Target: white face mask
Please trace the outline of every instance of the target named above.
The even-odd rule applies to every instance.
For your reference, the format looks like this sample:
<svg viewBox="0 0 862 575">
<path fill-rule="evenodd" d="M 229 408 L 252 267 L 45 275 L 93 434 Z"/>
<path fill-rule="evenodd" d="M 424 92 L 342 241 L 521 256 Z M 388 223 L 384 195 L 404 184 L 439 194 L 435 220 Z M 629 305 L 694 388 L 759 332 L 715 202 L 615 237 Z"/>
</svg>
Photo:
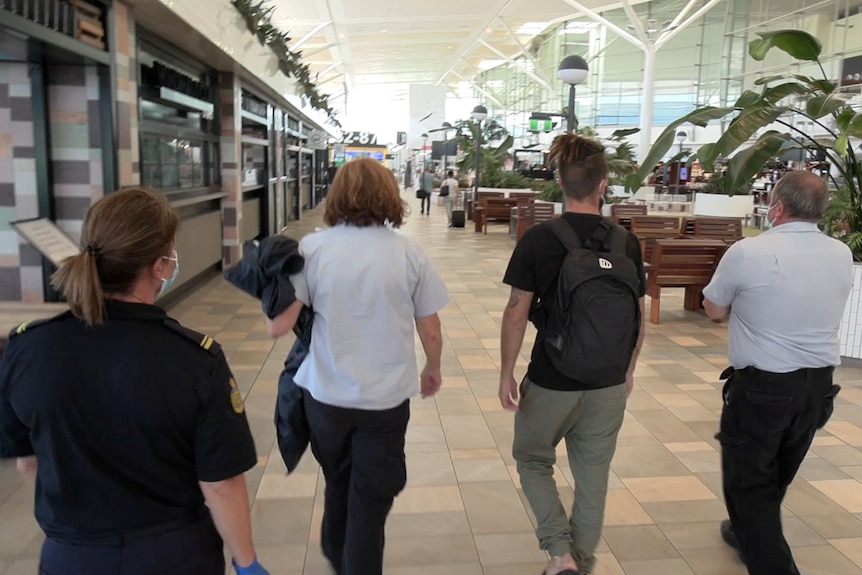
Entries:
<svg viewBox="0 0 862 575">
<path fill-rule="evenodd" d="M 777 206 L 777 204 L 772 204 L 768 206 L 765 216 L 767 224 L 767 227 L 771 229 L 774 226 L 773 221 L 770 217 L 770 214 L 773 208 Z"/>
<path fill-rule="evenodd" d="M 163 259 L 174 262 L 174 270 L 169 278 L 161 278 L 162 284 L 157 294 L 157 296 L 161 295 L 167 291 L 175 281 L 177 279 L 179 272 L 179 264 L 177 252 L 174 250 L 173 257 L 162 256 Z"/>
</svg>

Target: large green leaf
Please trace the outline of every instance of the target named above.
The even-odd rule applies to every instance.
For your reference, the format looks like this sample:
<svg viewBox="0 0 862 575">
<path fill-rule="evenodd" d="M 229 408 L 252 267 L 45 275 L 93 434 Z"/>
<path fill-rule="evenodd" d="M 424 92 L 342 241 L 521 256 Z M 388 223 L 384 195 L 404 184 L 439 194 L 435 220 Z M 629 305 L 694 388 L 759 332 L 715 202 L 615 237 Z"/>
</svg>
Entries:
<svg viewBox="0 0 862 575">
<path fill-rule="evenodd" d="M 638 133 L 640 130 L 640 128 L 629 128 L 627 129 L 619 129 L 614 131 L 608 138 L 615 141 L 619 141 L 628 136 Z"/>
<path fill-rule="evenodd" d="M 719 153 L 715 151 L 716 143 L 709 143 L 700 147 L 696 154 L 701 161 L 703 170 L 710 173 L 714 171 L 714 164 L 719 154 Z M 710 164 L 703 160 L 705 158 L 712 158 Z"/>
<path fill-rule="evenodd" d="M 813 118 L 817 119 L 828 115 L 839 110 L 846 105 L 846 102 L 850 99 L 850 95 L 836 92 L 817 96 L 810 99 L 806 102 L 806 113 Z"/>
<path fill-rule="evenodd" d="M 809 76 L 794 74 L 793 77 L 807 85 L 814 91 L 819 91 L 827 94 L 835 91 L 836 85 L 828 80 L 813 78 Z"/>
<path fill-rule="evenodd" d="M 762 94 L 763 99 L 773 104 L 778 102 L 789 95 L 804 95 L 810 93 L 810 88 L 795 82 L 788 82 L 781 84 L 766 88 Z"/>
<path fill-rule="evenodd" d="M 722 118 L 735 110 L 731 107 L 722 108 L 710 106 L 699 108 L 685 115 L 668 125 L 655 141 L 646 156 L 641 159 L 638 172 L 626 179 L 626 189 L 635 190 L 640 187 L 642 182 L 655 166 L 665 155 L 674 143 L 677 127 L 686 123 L 691 123 L 702 127 L 707 125 L 709 121 Z"/>
<path fill-rule="evenodd" d="M 862 112 L 856 114 L 850 121 L 847 129 L 847 133 L 851 136 L 858 138 L 862 138 Z"/>
<path fill-rule="evenodd" d="M 818 39 L 807 32 L 799 30 L 779 30 L 768 32 L 759 32 L 760 39 L 753 40 L 749 44 L 749 56 L 758 61 L 764 60 L 768 52 L 773 48 L 778 48 L 798 60 L 811 61 L 817 61 L 823 47 Z"/>
<path fill-rule="evenodd" d="M 760 78 L 754 81 L 754 85 L 764 85 L 770 83 L 774 81 L 786 79 L 784 75 L 771 75 L 773 76 L 768 76 Z"/>
<path fill-rule="evenodd" d="M 755 105 L 762 100 L 762 96 L 760 93 L 750 90 L 746 90 L 738 99 L 734 104 L 734 108 L 744 108 Z"/>
<path fill-rule="evenodd" d="M 750 147 L 737 153 L 729 162 L 727 172 L 728 179 L 726 188 L 730 193 L 747 188 L 749 182 L 763 167 L 767 161 L 779 154 L 784 144 L 791 139 L 790 134 L 772 130 L 765 133 Z"/>
<path fill-rule="evenodd" d="M 714 146 L 705 150 L 701 148 L 699 155 L 704 166 L 712 167 L 719 154 L 728 157 L 741 145 L 747 141 L 759 130 L 773 123 L 779 116 L 785 112 L 787 108 L 771 105 L 757 105 L 743 110 L 729 125 L 727 129 Z"/>
<path fill-rule="evenodd" d="M 841 132 L 847 132 L 850 127 L 852 121 L 856 114 L 853 109 L 848 106 L 839 113 L 836 118 L 836 123 L 838 127 Z"/>
</svg>

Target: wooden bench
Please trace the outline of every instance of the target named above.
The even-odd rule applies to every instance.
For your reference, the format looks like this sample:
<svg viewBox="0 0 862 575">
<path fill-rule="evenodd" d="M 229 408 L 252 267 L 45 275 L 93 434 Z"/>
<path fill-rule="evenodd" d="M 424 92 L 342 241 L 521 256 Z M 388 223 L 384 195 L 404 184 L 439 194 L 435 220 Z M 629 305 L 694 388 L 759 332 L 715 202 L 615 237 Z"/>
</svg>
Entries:
<svg viewBox="0 0 862 575">
<path fill-rule="evenodd" d="M 520 203 L 532 203 L 532 200 L 520 200 L 516 198 L 492 197 L 486 197 L 481 200 L 479 206 L 475 209 L 474 218 L 474 230 L 487 235 L 487 226 L 488 222 L 510 222 L 513 209 Z"/>
<path fill-rule="evenodd" d="M 741 218 L 727 217 L 695 217 L 693 226 L 694 236 L 698 238 L 723 240 L 729 244 L 742 239 L 742 222 Z"/>
<path fill-rule="evenodd" d="M 684 309 L 689 310 L 696 310 L 700 308 L 703 288 L 708 284 L 721 257 L 727 246 L 724 241 L 708 239 L 657 239 L 651 256 L 646 293 L 650 298 L 649 318 L 651 323 L 658 324 L 660 313 L 660 296 L 662 287 L 685 287 Z"/>
<path fill-rule="evenodd" d="M 504 198 L 504 192 L 492 191 L 480 191 L 475 194 L 477 196 L 471 200 L 468 204 L 466 217 L 469 219 L 474 219 L 474 215 L 475 209 L 479 206 L 480 202 L 483 198 Z"/>
<path fill-rule="evenodd" d="M 550 203 L 540 203 L 531 202 L 527 203 L 519 203 L 516 210 L 517 224 L 516 238 L 519 240 L 527 230 L 534 225 L 549 220 L 555 216 L 554 204 Z"/>
<path fill-rule="evenodd" d="M 613 220 L 627 229 L 630 229 L 632 216 L 639 215 L 647 215 L 647 208 L 646 204 L 634 204 L 616 203 L 611 205 L 611 215 Z"/>
<path fill-rule="evenodd" d="M 533 200 L 538 199 L 538 193 L 529 191 L 517 192 L 519 191 L 513 191 L 509 192 L 508 196 L 510 199 L 529 200 Z"/>
<path fill-rule="evenodd" d="M 680 218 L 673 216 L 658 216 L 636 215 L 631 217 L 630 231 L 638 237 L 642 249 L 643 261 L 649 262 L 652 254 L 654 244 L 657 239 L 671 239 L 680 237 Z"/>
</svg>

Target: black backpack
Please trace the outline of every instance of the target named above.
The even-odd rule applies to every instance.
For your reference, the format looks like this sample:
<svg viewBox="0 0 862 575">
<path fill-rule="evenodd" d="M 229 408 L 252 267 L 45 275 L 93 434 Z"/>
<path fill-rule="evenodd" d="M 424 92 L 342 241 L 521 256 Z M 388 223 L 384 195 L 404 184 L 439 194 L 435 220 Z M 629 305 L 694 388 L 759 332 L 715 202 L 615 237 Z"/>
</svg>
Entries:
<svg viewBox="0 0 862 575">
<path fill-rule="evenodd" d="M 623 382 L 638 338 L 640 326 L 639 278 L 634 262 L 626 255 L 627 233 L 625 229 L 609 221 L 603 219 L 584 247 L 569 223 L 562 218 L 554 218 L 547 224 L 569 251 L 563 262 L 557 285 L 557 292 L 549 313 L 544 318 L 545 339 L 544 346 L 551 362 L 557 371 L 588 386 L 603 387 Z"/>
</svg>

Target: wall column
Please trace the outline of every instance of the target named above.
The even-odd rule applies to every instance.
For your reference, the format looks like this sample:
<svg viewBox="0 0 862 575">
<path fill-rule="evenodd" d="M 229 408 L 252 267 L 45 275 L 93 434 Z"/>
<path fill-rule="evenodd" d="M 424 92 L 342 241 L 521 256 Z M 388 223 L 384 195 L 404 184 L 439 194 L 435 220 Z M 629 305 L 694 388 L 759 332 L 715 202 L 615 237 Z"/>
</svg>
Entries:
<svg viewBox="0 0 862 575">
<path fill-rule="evenodd" d="M 242 255 L 241 238 L 242 202 L 242 147 L 241 100 L 242 90 L 239 78 L 233 72 L 219 72 L 220 157 L 221 187 L 226 196 L 222 200 L 222 222 L 223 228 L 222 251 L 224 268 L 237 263 Z"/>
<path fill-rule="evenodd" d="M 112 63 L 112 72 L 115 107 L 115 140 L 117 159 L 117 183 L 119 187 L 140 185 L 140 166 L 138 120 L 138 103 L 137 80 L 138 73 L 136 29 L 135 19 L 131 8 L 121 2 L 114 2 L 111 11 L 113 16 L 109 28 Z M 114 182 L 106 182 L 106 188 L 110 189 Z"/>
</svg>

